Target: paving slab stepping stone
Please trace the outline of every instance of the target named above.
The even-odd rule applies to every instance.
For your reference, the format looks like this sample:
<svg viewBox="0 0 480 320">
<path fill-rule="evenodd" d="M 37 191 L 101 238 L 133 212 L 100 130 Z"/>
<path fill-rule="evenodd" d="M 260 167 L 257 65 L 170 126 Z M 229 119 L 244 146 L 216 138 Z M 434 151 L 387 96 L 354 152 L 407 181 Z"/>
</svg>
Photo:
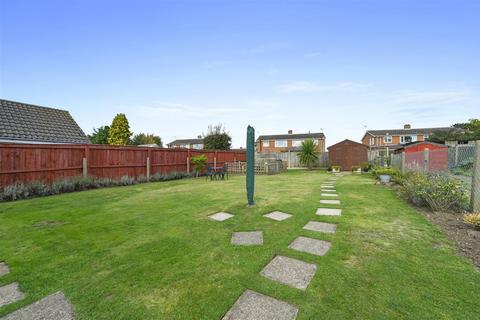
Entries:
<svg viewBox="0 0 480 320">
<path fill-rule="evenodd" d="M 305 290 L 314 276 L 317 269 L 316 265 L 299 260 L 283 256 L 275 256 L 263 269 L 260 274 L 268 279 L 279 282 L 298 289 Z"/>
<path fill-rule="evenodd" d="M 321 256 L 325 255 L 331 247 L 331 242 L 316 239 L 305 237 L 300 236 L 293 241 L 288 247 L 295 250 Z"/>
<path fill-rule="evenodd" d="M 223 320 L 292 320 L 296 319 L 298 312 L 297 308 L 287 303 L 259 293 L 251 290 L 246 290 L 235 303 L 222 319 Z"/>
<path fill-rule="evenodd" d="M 334 216 L 340 216 L 342 211 L 342 209 L 324 208 L 318 208 L 316 212 L 316 215 Z"/>
<path fill-rule="evenodd" d="M 338 194 L 330 193 L 321 193 L 321 196 L 324 197 L 338 197 Z"/>
<path fill-rule="evenodd" d="M 209 218 L 218 221 L 224 221 L 233 217 L 235 215 L 233 215 L 229 213 L 223 212 L 219 212 L 214 214 L 213 214 L 209 216 Z"/>
<path fill-rule="evenodd" d="M 278 211 L 275 211 L 264 215 L 264 217 L 266 217 L 277 221 L 281 221 L 289 218 L 293 215 L 282 212 Z"/>
<path fill-rule="evenodd" d="M 20 285 L 16 282 L 0 287 L 0 307 L 16 302 L 24 298 L 24 294 L 20 291 L 19 286 Z"/>
<path fill-rule="evenodd" d="M 321 191 L 324 192 L 338 192 L 334 189 L 325 189 L 323 187 Z"/>
<path fill-rule="evenodd" d="M 336 231 L 336 225 L 334 224 L 321 222 L 315 221 L 310 221 L 302 228 L 306 230 L 319 232 L 326 233 L 335 233 Z"/>
<path fill-rule="evenodd" d="M 320 203 L 325 204 L 340 204 L 340 200 L 320 200 Z"/>
<path fill-rule="evenodd" d="M 63 293 L 57 292 L 42 299 L 5 316 L 0 320 L 74 320 L 75 318 L 73 307 L 66 298 Z"/>
<path fill-rule="evenodd" d="M 231 240 L 231 244 L 236 245 L 250 246 L 251 245 L 263 245 L 263 232 L 261 231 L 251 231 L 247 232 L 233 232 Z"/>
<path fill-rule="evenodd" d="M 9 269 L 8 265 L 4 262 L 0 262 L 0 277 L 1 277 L 9 273 Z"/>
</svg>

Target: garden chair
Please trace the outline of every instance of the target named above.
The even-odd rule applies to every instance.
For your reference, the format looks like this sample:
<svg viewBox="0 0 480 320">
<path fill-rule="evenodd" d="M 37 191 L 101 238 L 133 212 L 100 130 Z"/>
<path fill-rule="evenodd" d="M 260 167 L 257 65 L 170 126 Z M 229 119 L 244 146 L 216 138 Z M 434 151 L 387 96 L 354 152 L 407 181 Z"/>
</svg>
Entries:
<svg viewBox="0 0 480 320">
<path fill-rule="evenodd" d="M 206 168 L 206 178 L 207 180 L 209 176 L 211 180 L 212 182 L 215 177 L 216 179 L 216 173 L 210 165 L 207 165 Z"/>
</svg>

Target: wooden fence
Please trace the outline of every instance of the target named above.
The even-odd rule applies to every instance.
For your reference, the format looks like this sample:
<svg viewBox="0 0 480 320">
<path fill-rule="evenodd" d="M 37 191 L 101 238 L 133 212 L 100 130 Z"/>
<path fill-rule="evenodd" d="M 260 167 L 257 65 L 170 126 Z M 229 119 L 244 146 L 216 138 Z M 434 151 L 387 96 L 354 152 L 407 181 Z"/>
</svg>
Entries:
<svg viewBox="0 0 480 320">
<path fill-rule="evenodd" d="M 233 151 L 193 150 L 180 148 L 172 149 L 125 146 L 62 144 L 0 144 L 0 189 L 10 184 L 37 181 L 50 182 L 76 176 L 91 176 L 101 178 L 109 178 L 118 179 L 126 175 L 133 177 L 143 176 L 148 177 L 155 174 L 165 174 L 173 172 L 189 172 L 193 170 L 190 161 L 191 157 L 202 154 L 206 155 L 210 164 L 219 166 L 226 162 L 246 161 L 246 155 L 244 151 Z"/>
</svg>

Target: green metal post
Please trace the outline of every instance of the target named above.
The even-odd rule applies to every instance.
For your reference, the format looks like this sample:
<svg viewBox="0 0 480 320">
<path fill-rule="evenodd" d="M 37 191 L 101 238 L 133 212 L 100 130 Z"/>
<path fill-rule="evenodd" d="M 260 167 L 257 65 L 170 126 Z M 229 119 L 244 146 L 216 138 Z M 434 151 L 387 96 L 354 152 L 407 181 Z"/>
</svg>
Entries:
<svg viewBox="0 0 480 320">
<path fill-rule="evenodd" d="M 247 197 L 249 206 L 254 206 L 254 180 L 255 176 L 254 172 L 255 160 L 255 132 L 254 127 L 248 126 L 247 131 L 247 142 L 246 146 L 247 150 L 246 161 L 247 159 L 246 181 Z"/>
</svg>

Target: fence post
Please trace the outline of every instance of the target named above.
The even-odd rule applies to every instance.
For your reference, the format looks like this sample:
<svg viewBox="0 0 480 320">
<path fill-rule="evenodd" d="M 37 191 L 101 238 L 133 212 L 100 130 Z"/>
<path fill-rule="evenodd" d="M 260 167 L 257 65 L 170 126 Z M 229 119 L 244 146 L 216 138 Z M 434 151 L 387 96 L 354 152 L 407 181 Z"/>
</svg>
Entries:
<svg viewBox="0 0 480 320">
<path fill-rule="evenodd" d="M 424 158 L 423 169 L 423 173 L 427 173 L 429 170 L 429 150 L 430 149 L 426 148 L 424 150 Z"/>
<path fill-rule="evenodd" d="M 187 160 L 186 158 L 187 164 L 187 173 L 190 173 L 190 149 L 188 149 L 187 152 Z"/>
<path fill-rule="evenodd" d="M 147 156 L 146 161 L 146 176 L 148 182 L 150 179 L 150 158 L 151 157 Z"/>
<path fill-rule="evenodd" d="M 405 151 L 402 151 L 401 156 L 401 172 L 404 173 L 405 173 Z"/>
<path fill-rule="evenodd" d="M 88 175 L 88 160 L 87 160 L 89 157 L 89 150 L 88 145 L 85 145 L 84 152 L 84 157 L 82 160 L 82 175 L 85 179 Z"/>
<path fill-rule="evenodd" d="M 218 157 L 214 156 L 214 167 L 216 167 L 217 159 L 217 158 Z M 216 155 L 216 153 L 214 154 Z"/>
<path fill-rule="evenodd" d="M 471 196 L 471 211 L 476 213 L 480 213 L 480 140 L 475 141 L 475 148 L 474 163 L 472 179 Z"/>
<path fill-rule="evenodd" d="M 458 151 L 459 147 L 458 143 L 455 147 L 455 155 L 454 166 L 456 167 L 458 164 Z"/>
</svg>

